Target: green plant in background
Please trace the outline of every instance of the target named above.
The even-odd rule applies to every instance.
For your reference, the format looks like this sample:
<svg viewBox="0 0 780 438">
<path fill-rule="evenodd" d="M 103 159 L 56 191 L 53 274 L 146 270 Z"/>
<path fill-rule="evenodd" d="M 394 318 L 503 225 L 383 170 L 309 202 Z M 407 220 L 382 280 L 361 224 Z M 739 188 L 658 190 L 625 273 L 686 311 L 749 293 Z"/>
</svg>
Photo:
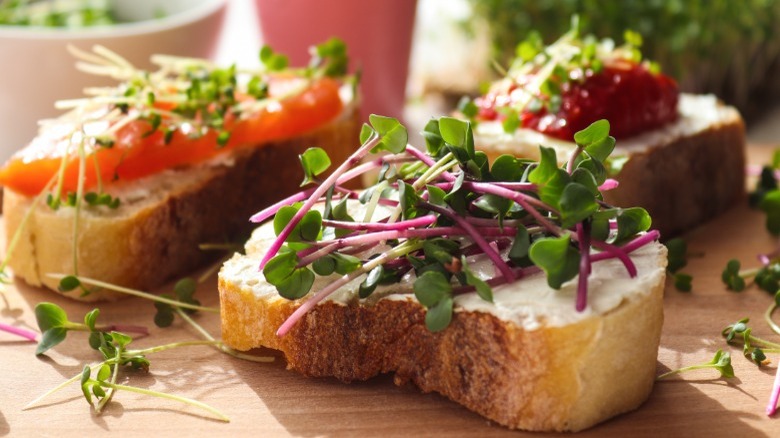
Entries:
<svg viewBox="0 0 780 438">
<path fill-rule="evenodd" d="M 0 0 L 0 25 L 34 26 L 76 28 L 113 24 L 117 23 L 109 0 Z"/>
<path fill-rule="evenodd" d="M 533 30 L 538 31 L 547 43 L 568 31 L 572 14 L 580 14 L 583 32 L 620 41 L 625 30 L 632 29 L 644 37 L 643 51 L 645 56 L 660 63 L 664 71 L 677 79 L 683 91 L 700 93 L 709 92 L 736 106 L 749 118 L 780 95 L 780 74 L 780 0 L 633 0 L 611 1 L 589 0 L 469 0 L 477 18 L 486 20 L 491 30 L 495 58 L 504 67 L 515 54 L 515 47 Z"/>
</svg>

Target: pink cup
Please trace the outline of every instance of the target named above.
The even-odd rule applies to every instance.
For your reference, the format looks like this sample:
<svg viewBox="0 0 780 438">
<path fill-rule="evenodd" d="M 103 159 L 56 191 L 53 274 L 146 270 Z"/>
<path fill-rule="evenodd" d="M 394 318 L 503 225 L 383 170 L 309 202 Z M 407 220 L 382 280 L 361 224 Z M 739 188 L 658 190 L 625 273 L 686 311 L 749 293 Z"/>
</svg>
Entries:
<svg viewBox="0 0 780 438">
<path fill-rule="evenodd" d="M 372 113 L 400 118 L 403 112 L 416 4 L 416 0 L 256 0 L 263 42 L 271 46 L 275 51 L 288 55 L 292 66 L 305 66 L 309 59 L 308 48 L 335 36 L 344 40 L 347 45 L 352 70 L 362 69 L 361 88 L 363 98 L 361 114 L 365 120 Z"/>
</svg>

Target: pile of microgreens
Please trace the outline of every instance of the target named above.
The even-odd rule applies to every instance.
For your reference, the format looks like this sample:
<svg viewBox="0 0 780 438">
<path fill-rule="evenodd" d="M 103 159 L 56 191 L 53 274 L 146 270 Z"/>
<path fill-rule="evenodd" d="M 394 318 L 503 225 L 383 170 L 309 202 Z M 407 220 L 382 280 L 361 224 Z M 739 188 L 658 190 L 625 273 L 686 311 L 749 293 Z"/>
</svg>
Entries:
<svg viewBox="0 0 780 438">
<path fill-rule="evenodd" d="M 1 0 L 0 5 L 0 25 L 79 28 L 93 26 L 103 26 L 117 23 L 117 19 L 109 1 L 105 0 L 49 0 L 45 1 L 31 0 Z"/>
<path fill-rule="evenodd" d="M 412 270 L 416 276 L 413 288 L 418 301 L 427 309 L 425 320 L 430 331 L 444 330 L 451 321 L 455 295 L 473 291 L 486 301 L 492 301 L 492 288 L 515 281 L 540 270 L 546 273 L 548 285 L 556 289 L 579 274 L 575 307 L 579 312 L 587 308 L 587 280 L 594 261 L 619 258 L 632 278 L 638 273 L 629 253 L 660 237 L 657 231 L 648 231 L 651 217 L 641 208 L 615 208 L 604 203 L 598 187 L 608 184 L 603 163 L 615 146 L 607 120 L 599 121 L 573 136 L 577 146 L 563 167 L 558 167 L 554 150 L 542 147 L 539 163 L 504 155 L 490 165 L 484 152 L 475 150 L 470 123 L 446 116 L 428 123 L 424 131 L 427 154 L 407 144 L 407 130 L 395 119 L 372 115 L 360 134 L 362 145 L 324 180 L 316 179 L 331 163 L 322 149 L 309 149 L 301 157 L 307 184 L 315 180 L 319 183 L 256 214 L 251 220 L 261 222 L 271 218 L 277 236 L 259 264 L 267 281 L 285 298 L 296 299 L 308 295 L 316 276 L 334 276 L 328 285 L 312 294 L 277 330 L 283 336 L 311 309 L 342 286 L 360 278 L 359 297 L 368 298 L 380 284 L 396 283 Z M 379 170 L 377 183 L 361 193 L 347 189 L 342 184 L 375 168 Z M 480 279 L 469 266 L 476 257 L 488 259 L 496 269 L 492 278 Z M 350 217 L 347 202 L 351 199 L 363 204 L 365 213 L 359 218 Z M 370 152 L 389 151 L 389 154 L 360 163 Z"/>
<path fill-rule="evenodd" d="M 497 103 L 497 109 L 503 116 L 503 127 L 505 132 L 512 133 L 521 125 L 519 114 L 525 111 L 538 112 L 543 109 L 550 113 L 557 113 L 562 103 L 562 91 L 567 83 L 585 81 L 587 72 L 598 73 L 607 65 L 619 62 L 629 62 L 635 64 L 642 62 L 641 46 L 643 41 L 639 33 L 628 30 L 624 32 L 625 43 L 618 47 L 612 39 L 597 40 L 594 35 L 580 36 L 579 16 L 573 16 L 570 30 L 549 46 L 545 46 L 539 33 L 531 32 L 525 40 L 517 45 L 515 58 L 508 70 L 495 66 L 498 70 L 504 73 L 504 79 L 491 84 L 489 92 L 504 96 L 512 94 L 513 98 Z M 466 117 L 474 121 L 478 113 L 478 106 L 467 98 L 460 101 L 458 109 Z M 656 74 L 660 69 L 656 63 L 644 61 L 647 68 Z"/>
<path fill-rule="evenodd" d="M 171 349 L 191 346 L 208 345 L 235 357 L 258 362 L 270 362 L 272 358 L 253 356 L 234 351 L 212 336 L 190 316 L 196 311 L 219 312 L 217 308 L 203 307 L 193 296 L 199 281 L 188 278 L 182 279 L 175 284 L 173 294 L 153 295 L 144 292 L 117 286 L 95 280 L 68 276 L 63 279 L 74 288 L 83 283 L 104 288 L 154 301 L 157 312 L 154 318 L 155 325 L 168 328 L 176 315 L 195 328 L 204 340 L 181 341 L 138 350 L 127 348 L 133 339 L 123 332 L 149 335 L 145 327 L 114 325 L 98 325 L 99 308 L 86 313 L 83 323 L 70 321 L 65 311 L 57 305 L 50 303 L 39 303 L 35 309 L 36 319 L 42 334 L 35 354 L 40 355 L 64 341 L 69 331 L 80 331 L 89 333 L 88 340 L 90 347 L 102 354 L 103 359 L 100 363 L 85 366 L 82 372 L 32 401 L 25 408 L 32 407 L 48 396 L 77 381 L 81 381 L 81 389 L 87 401 L 100 413 L 110 401 L 116 391 L 121 390 L 174 400 L 203 409 L 213 414 L 223 421 L 230 421 L 226 416 L 214 408 L 201 402 L 180 396 L 117 383 L 120 371 L 124 369 L 148 371 L 150 364 L 147 355 Z M 93 404 L 93 397 L 97 398 L 97 404 Z M 205 280 L 205 275 L 198 280 Z"/>
</svg>

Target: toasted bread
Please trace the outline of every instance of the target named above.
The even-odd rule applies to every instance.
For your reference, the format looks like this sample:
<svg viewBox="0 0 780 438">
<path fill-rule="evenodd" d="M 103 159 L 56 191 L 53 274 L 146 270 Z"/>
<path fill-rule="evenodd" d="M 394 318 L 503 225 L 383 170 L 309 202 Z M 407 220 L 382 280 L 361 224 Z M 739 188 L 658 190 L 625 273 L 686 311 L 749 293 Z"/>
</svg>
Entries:
<svg viewBox="0 0 780 438">
<path fill-rule="evenodd" d="M 655 242 L 632 255 L 639 269 L 639 277 L 630 280 L 621 264 L 614 260 L 593 264 L 589 307 L 583 312 L 574 311 L 575 279 L 558 292 L 548 287 L 542 273 L 494 290 L 494 304 L 480 300 L 474 292 L 458 296 L 452 322 L 446 330 L 434 334 L 425 327 L 425 310 L 413 296 L 409 282 L 395 285 L 362 300 L 355 298 L 355 284 L 348 285 L 333 299 L 320 303 L 283 337 L 276 336 L 276 330 L 307 298 L 290 301 L 279 296 L 257 267 L 273 237 L 272 227 L 268 224 L 256 230 L 247 245 L 247 255 L 237 254 L 222 267 L 219 277 L 223 342 L 241 351 L 265 346 L 283 352 L 289 368 L 311 377 L 331 376 L 346 382 L 367 379 L 382 373 L 394 373 L 397 385 L 410 381 L 426 392 L 437 392 L 498 423 L 511 428 L 538 431 L 578 431 L 618 414 L 635 409 L 648 397 L 653 385 L 663 314 L 662 303 L 666 261 L 666 248 Z"/>
</svg>

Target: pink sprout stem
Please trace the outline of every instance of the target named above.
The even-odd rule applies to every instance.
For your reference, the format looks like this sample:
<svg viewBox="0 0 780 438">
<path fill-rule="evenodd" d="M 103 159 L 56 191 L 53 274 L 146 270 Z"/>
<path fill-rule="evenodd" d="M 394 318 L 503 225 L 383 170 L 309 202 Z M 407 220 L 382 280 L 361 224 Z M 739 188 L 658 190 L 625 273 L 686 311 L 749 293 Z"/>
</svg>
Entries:
<svg viewBox="0 0 780 438">
<path fill-rule="evenodd" d="M 773 416 L 777 410 L 778 400 L 780 397 L 780 366 L 778 366 L 772 389 L 770 396 L 769 402 L 766 409 L 766 414 L 769 416 Z"/>
<path fill-rule="evenodd" d="M 36 332 L 2 323 L 0 323 L 0 331 L 4 331 L 9 333 L 23 338 L 28 340 L 32 342 L 38 342 L 38 335 Z"/>
<path fill-rule="evenodd" d="M 656 230 L 651 230 L 646 233 L 638 237 L 620 248 L 623 251 L 628 254 L 650 243 L 651 242 L 659 239 L 660 233 Z M 616 258 L 616 256 L 607 251 L 591 255 L 591 262 L 595 262 L 608 259 Z"/>
<path fill-rule="evenodd" d="M 396 239 L 424 238 L 442 236 L 459 236 L 470 235 L 469 231 L 460 227 L 438 227 L 430 228 L 378 231 L 367 234 L 363 234 L 339 238 L 335 239 L 312 242 L 306 242 L 317 247 L 329 246 L 335 243 L 339 248 L 343 248 L 358 245 L 363 245 L 370 244 L 385 240 Z M 475 232 L 482 236 L 491 237 L 513 237 L 517 231 L 513 228 L 509 227 L 481 227 L 479 228 L 473 228 Z M 311 253 L 304 253 L 305 256 Z"/>
<path fill-rule="evenodd" d="M 432 215 L 426 215 L 417 218 L 393 223 L 379 222 L 375 223 L 371 222 L 353 222 L 330 220 L 322 220 L 323 225 L 336 228 L 352 230 L 385 231 L 383 230 L 400 230 L 408 228 L 426 227 L 436 222 L 436 217 Z"/>
<path fill-rule="evenodd" d="M 486 255 L 492 260 L 496 267 L 508 281 L 515 281 L 515 276 L 511 269 L 501 257 L 499 253 L 493 249 L 476 228 L 454 212 L 448 209 L 429 203 L 424 203 L 423 207 L 427 209 L 438 213 L 448 217 L 453 220 L 462 228 L 467 231 L 473 242 L 480 246 Z"/>
<path fill-rule="evenodd" d="M 580 251 L 581 255 L 580 260 L 578 285 L 576 301 L 576 310 L 580 312 L 584 310 L 587 305 L 588 283 L 588 278 L 591 272 L 590 247 L 590 234 L 587 226 L 579 222 L 576 226 L 576 230 L 579 242 Z"/>
<path fill-rule="evenodd" d="M 391 163 L 408 161 L 409 157 L 402 156 L 401 154 L 396 154 L 373 160 L 359 165 L 347 171 L 335 181 L 337 186 L 341 185 L 373 169 L 380 167 L 385 163 Z M 299 192 L 272 205 L 253 215 L 250 219 L 251 222 L 257 223 L 262 222 L 274 215 L 281 207 L 297 202 L 302 201 L 310 197 L 316 188 L 311 188 L 306 190 Z"/>
<path fill-rule="evenodd" d="M 493 184 L 477 183 L 468 182 L 463 185 L 473 191 L 483 193 L 492 194 L 513 200 L 519 204 L 545 228 L 556 236 L 560 235 L 560 228 L 548 220 L 538 211 L 529 204 L 533 203 L 540 203 L 545 209 L 550 209 L 550 207 L 531 197 Z"/>
<path fill-rule="evenodd" d="M 423 152 L 414 147 L 410 145 L 407 145 L 406 152 L 421 161 L 429 167 L 435 166 L 436 161 Z M 457 179 L 451 173 L 446 171 L 441 174 L 442 178 L 449 182 L 453 182 Z"/>
<path fill-rule="evenodd" d="M 617 246 L 598 241 L 591 240 L 591 245 L 602 251 L 609 253 L 620 260 L 624 265 L 630 277 L 633 278 L 637 276 L 637 270 L 633 261 L 623 249 Z"/>
<path fill-rule="evenodd" d="M 298 224 L 306 213 L 308 213 L 321 196 L 326 193 L 329 187 L 335 184 L 342 175 L 349 169 L 355 165 L 372 149 L 381 141 L 381 136 L 374 136 L 374 138 L 365 143 L 357 150 L 343 163 L 320 185 L 315 190 L 284 228 L 268 249 L 260 263 L 259 268 L 261 271 L 268 261 L 276 255 L 297 224 Z"/>
</svg>

